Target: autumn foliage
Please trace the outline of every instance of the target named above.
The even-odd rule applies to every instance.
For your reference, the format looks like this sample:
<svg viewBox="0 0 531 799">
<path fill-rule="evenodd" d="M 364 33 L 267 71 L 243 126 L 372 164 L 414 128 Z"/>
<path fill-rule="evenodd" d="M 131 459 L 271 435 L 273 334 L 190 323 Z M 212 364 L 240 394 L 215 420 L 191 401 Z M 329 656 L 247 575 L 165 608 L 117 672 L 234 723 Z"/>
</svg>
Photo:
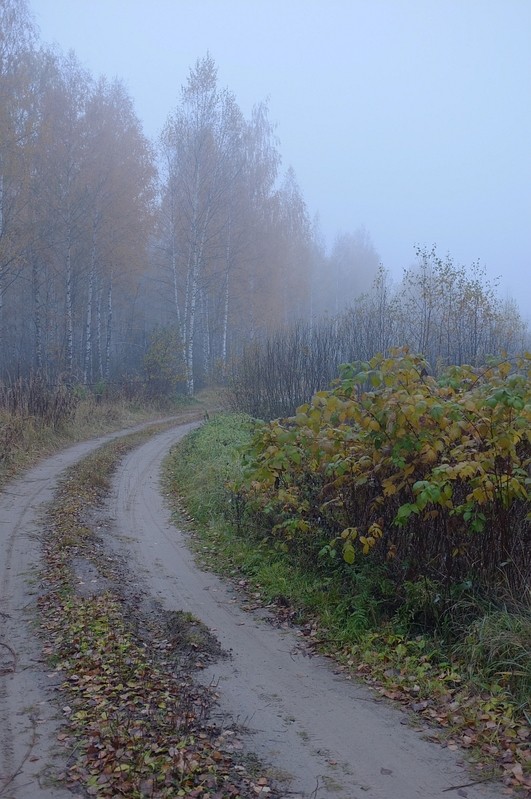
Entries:
<svg viewBox="0 0 531 799">
<path fill-rule="evenodd" d="M 244 478 L 234 491 L 259 518 L 266 517 L 271 538 L 282 548 L 296 550 L 303 558 L 337 558 L 339 552 L 348 565 L 365 555 L 385 565 L 397 582 L 428 577 L 444 588 L 465 580 L 480 586 L 522 597 L 530 583 L 528 501 L 531 433 L 530 354 L 517 360 L 498 360 L 478 369 L 468 366 L 452 367 L 437 379 L 429 374 L 429 364 L 421 357 L 396 349 L 389 358 L 379 354 L 369 361 L 343 365 L 340 378 L 330 391 L 319 391 L 293 417 L 264 424 L 254 438 Z"/>
</svg>

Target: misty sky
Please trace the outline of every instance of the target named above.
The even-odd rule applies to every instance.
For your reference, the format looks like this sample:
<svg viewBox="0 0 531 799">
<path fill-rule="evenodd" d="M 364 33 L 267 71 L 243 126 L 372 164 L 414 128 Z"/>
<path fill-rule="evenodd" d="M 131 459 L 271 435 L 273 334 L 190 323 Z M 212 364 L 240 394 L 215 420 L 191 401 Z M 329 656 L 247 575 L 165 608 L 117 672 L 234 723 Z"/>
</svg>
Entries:
<svg viewBox="0 0 531 799">
<path fill-rule="evenodd" d="M 515 297 L 527 319 L 531 314 L 531 0 L 148 0 L 29 0 L 43 41 L 73 51 L 94 76 L 121 77 L 131 95 L 147 136 L 156 139 L 169 113 L 174 109 L 191 66 L 209 51 L 218 66 L 219 85 L 229 87 L 247 117 L 255 103 L 269 98 L 270 117 L 277 125 L 284 167 L 294 168 L 311 216 L 318 212 L 324 236 L 330 245 L 336 234 L 366 227 L 384 264 L 397 278 L 414 260 L 414 245 L 436 245 L 441 256 L 450 251 L 455 261 L 468 265 L 479 259 L 491 277 L 501 276 L 500 294 Z"/>
</svg>

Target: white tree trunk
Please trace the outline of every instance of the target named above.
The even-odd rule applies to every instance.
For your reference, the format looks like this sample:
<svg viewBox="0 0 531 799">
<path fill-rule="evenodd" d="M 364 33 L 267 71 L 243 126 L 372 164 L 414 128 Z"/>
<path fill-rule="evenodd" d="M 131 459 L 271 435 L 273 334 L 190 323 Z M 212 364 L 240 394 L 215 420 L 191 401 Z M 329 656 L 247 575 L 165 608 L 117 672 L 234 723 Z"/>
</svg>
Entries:
<svg viewBox="0 0 531 799">
<path fill-rule="evenodd" d="M 89 273 L 87 299 L 86 319 L 85 328 L 85 350 L 83 380 L 85 385 L 92 380 L 92 324 L 93 314 L 94 292 L 96 277 L 96 232 L 94 224 L 92 238 L 91 261 Z"/>
<path fill-rule="evenodd" d="M 194 390 L 194 366 L 193 357 L 195 326 L 195 319 L 197 299 L 199 266 L 198 260 L 195 256 L 192 270 L 190 276 L 188 291 L 188 303 L 185 348 L 186 356 L 186 388 L 188 396 L 193 396 Z"/>
<path fill-rule="evenodd" d="M 227 241 L 225 251 L 225 268 L 224 291 L 223 317 L 222 324 L 221 361 L 222 375 L 224 378 L 226 374 L 227 358 L 228 325 L 229 313 L 229 278 L 231 266 L 231 226 L 229 218 L 227 237 Z"/>
<path fill-rule="evenodd" d="M 33 296 L 34 308 L 34 334 L 35 360 L 36 370 L 41 371 L 43 366 L 42 345 L 42 308 L 40 278 L 35 253 L 33 257 L 32 270 Z"/>
<path fill-rule="evenodd" d="M 109 380 L 110 368 L 110 356 L 112 335 L 113 313 L 113 298 L 112 294 L 113 284 L 113 276 L 111 271 L 107 299 L 107 320 L 106 335 L 105 358 L 104 376 L 105 380 Z"/>
<path fill-rule="evenodd" d="M 72 288 L 72 246 L 69 232 L 66 257 L 66 298 L 65 302 L 66 330 L 66 371 L 68 383 L 72 381 L 73 377 L 73 311 Z"/>
<path fill-rule="evenodd" d="M 202 341 L 203 359 L 205 374 L 209 376 L 211 367 L 210 325 L 210 317 L 208 303 L 208 297 L 206 291 L 202 290 L 201 293 L 201 305 L 202 327 Z"/>
<path fill-rule="evenodd" d="M 98 361 L 98 376 L 99 380 L 103 380 L 104 376 L 102 342 L 102 303 L 103 287 L 100 279 L 97 294 L 96 315 L 97 313 L 96 334 L 97 359 Z"/>
<path fill-rule="evenodd" d="M 229 315 L 229 269 L 227 269 L 225 275 L 224 298 L 223 323 L 221 355 L 222 375 L 224 377 L 226 376 L 227 360 L 228 321 Z"/>
</svg>

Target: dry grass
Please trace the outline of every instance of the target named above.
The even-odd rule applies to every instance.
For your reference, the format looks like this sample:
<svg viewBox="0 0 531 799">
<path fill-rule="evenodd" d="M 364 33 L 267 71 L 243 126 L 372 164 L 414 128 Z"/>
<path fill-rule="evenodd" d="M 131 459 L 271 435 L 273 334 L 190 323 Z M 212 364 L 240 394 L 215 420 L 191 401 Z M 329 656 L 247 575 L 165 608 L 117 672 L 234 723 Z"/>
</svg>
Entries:
<svg viewBox="0 0 531 799">
<path fill-rule="evenodd" d="M 166 406 L 163 410 L 155 404 L 119 399 L 98 401 L 91 395 L 77 400 L 70 415 L 59 424 L 51 420 L 29 413 L 26 405 L 14 410 L 0 406 L 0 488 L 8 481 L 43 457 L 76 442 L 165 417 L 184 414 L 200 418 L 215 404 L 215 395 L 210 394 L 198 400 L 184 400 L 170 408 Z"/>
</svg>

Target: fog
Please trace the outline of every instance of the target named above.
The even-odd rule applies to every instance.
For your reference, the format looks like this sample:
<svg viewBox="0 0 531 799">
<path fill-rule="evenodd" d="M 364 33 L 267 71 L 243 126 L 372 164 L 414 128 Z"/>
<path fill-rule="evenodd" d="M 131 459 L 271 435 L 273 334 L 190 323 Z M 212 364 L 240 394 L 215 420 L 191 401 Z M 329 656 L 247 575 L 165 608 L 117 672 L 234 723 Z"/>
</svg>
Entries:
<svg viewBox="0 0 531 799">
<path fill-rule="evenodd" d="M 500 294 L 516 297 L 525 316 L 531 316 L 531 160 L 528 153 L 531 136 L 531 5 L 525 0 L 447 0 L 443 3 L 430 0 L 267 0 L 152 0 L 29 0 L 43 41 L 73 50 L 90 72 L 123 79 L 148 136 L 157 137 L 195 61 L 209 51 L 218 66 L 219 82 L 231 90 L 246 115 L 257 102 L 268 99 L 271 120 L 276 123 L 284 169 L 292 165 L 311 216 L 317 215 L 326 246 L 331 250 L 337 235 L 365 229 L 384 265 L 396 277 L 413 262 L 415 245 L 433 246 L 465 265 L 480 260 L 491 279 L 501 275 Z"/>
</svg>

